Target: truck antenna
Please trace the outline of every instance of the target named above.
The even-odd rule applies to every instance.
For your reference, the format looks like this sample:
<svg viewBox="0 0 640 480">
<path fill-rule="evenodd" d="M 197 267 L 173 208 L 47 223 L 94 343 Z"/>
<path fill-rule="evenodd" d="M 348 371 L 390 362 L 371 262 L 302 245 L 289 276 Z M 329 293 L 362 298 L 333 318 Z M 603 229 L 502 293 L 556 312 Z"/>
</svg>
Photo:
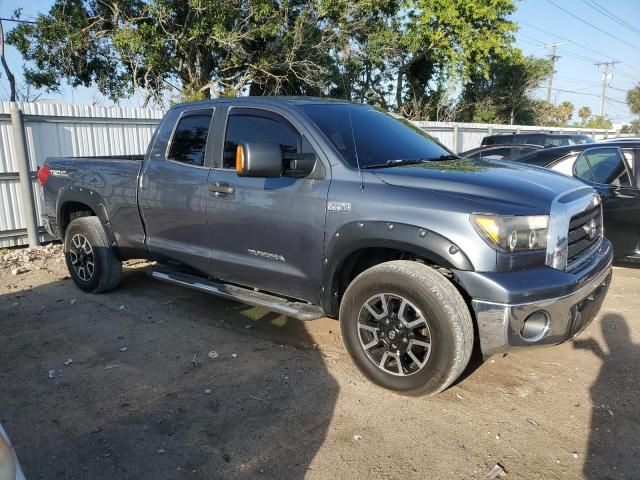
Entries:
<svg viewBox="0 0 640 480">
<path fill-rule="evenodd" d="M 361 191 L 365 190 L 364 189 L 364 180 L 359 161 L 357 145 L 356 143 L 351 114 L 350 110 L 347 110 L 349 116 L 352 139 L 354 147 L 355 158 L 359 176 L 360 176 L 361 186 Z"/>
</svg>

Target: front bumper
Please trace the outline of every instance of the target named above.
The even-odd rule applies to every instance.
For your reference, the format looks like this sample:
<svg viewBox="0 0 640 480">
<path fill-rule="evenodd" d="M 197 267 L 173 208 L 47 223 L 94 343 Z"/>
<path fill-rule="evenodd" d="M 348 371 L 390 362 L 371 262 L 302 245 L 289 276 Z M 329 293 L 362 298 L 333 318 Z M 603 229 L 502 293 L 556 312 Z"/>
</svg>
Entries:
<svg viewBox="0 0 640 480">
<path fill-rule="evenodd" d="M 563 272 L 548 268 L 534 270 L 527 272 L 513 272 L 516 285 L 528 284 L 531 288 L 526 292 L 531 301 L 503 302 L 477 299 L 471 292 L 473 308 L 476 316 L 482 353 L 486 356 L 514 348 L 558 344 L 574 338 L 595 318 L 603 302 L 609 287 L 612 271 L 613 252 L 610 243 L 604 239 L 591 261 L 591 268 L 578 274 Z M 546 326 L 538 336 L 526 338 L 522 333 L 525 320 L 532 314 L 539 311 L 546 312 L 548 319 Z M 501 277 L 491 276 L 491 282 L 496 282 L 496 278 L 500 278 L 501 287 L 509 289 L 509 273 L 504 273 Z M 558 286 L 555 295 L 549 293 L 549 283 Z M 564 285 L 559 285 L 560 278 L 564 278 Z M 545 280 L 545 275 L 549 275 L 548 284 Z M 526 282 L 526 276 L 531 276 L 530 281 Z"/>
</svg>

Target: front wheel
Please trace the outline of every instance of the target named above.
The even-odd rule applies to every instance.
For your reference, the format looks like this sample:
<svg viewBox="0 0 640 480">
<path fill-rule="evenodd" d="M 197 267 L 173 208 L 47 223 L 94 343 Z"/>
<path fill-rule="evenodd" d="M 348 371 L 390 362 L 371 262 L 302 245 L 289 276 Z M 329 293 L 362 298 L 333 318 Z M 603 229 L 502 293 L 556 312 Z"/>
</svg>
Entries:
<svg viewBox="0 0 640 480">
<path fill-rule="evenodd" d="M 340 310 L 340 321 L 343 340 L 350 355 L 363 374 L 376 384 L 386 388 L 412 394 L 432 395 L 445 389 L 459 377 L 470 359 L 474 337 L 472 319 L 468 308 L 462 296 L 446 278 L 428 266 L 413 261 L 392 261 L 377 265 L 360 274 L 348 287 L 342 299 Z"/>
<path fill-rule="evenodd" d="M 114 289 L 120 282 L 122 266 L 121 262 L 116 256 L 108 241 L 106 233 L 99 219 L 94 216 L 88 216 L 75 219 L 70 223 L 65 232 L 64 251 L 66 263 L 71 277 L 77 287 L 84 291 L 91 293 L 101 293 Z"/>
</svg>

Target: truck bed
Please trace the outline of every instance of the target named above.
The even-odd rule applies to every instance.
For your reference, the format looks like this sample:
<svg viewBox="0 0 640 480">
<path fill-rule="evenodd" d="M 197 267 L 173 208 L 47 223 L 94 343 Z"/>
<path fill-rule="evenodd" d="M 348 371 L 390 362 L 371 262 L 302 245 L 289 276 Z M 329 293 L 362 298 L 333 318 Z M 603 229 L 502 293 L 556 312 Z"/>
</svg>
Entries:
<svg viewBox="0 0 640 480">
<path fill-rule="evenodd" d="M 122 155 L 120 156 L 71 157 L 48 158 L 45 163 L 52 171 L 51 177 L 44 188 L 45 204 L 57 198 L 59 190 L 65 188 L 65 195 L 78 203 L 89 202 L 96 214 L 108 220 L 117 236 L 116 241 L 121 250 L 144 248 L 144 230 L 137 207 L 137 181 L 143 163 L 144 155 Z M 45 209 L 49 216 L 58 211 L 54 204 Z M 56 218 L 47 218 L 51 222 L 56 222 Z"/>
</svg>

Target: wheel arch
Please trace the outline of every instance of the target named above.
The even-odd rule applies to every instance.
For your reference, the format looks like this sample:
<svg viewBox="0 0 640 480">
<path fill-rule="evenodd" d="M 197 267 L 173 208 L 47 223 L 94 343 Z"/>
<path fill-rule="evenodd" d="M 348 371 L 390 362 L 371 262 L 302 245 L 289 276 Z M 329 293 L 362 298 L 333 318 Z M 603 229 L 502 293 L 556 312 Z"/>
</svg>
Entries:
<svg viewBox="0 0 640 480">
<path fill-rule="evenodd" d="M 111 246 L 116 246 L 115 237 L 112 230 L 107 210 L 100 195 L 92 190 L 86 188 L 72 187 L 68 187 L 59 192 L 56 209 L 56 214 L 60 239 L 64 241 L 64 237 L 66 229 L 73 219 L 85 216 L 96 216 L 100 221 Z"/>
<path fill-rule="evenodd" d="M 402 259 L 420 260 L 425 263 L 446 269 L 473 270 L 473 266 L 466 255 L 456 244 L 445 237 L 431 230 L 413 225 L 388 222 L 370 221 L 372 222 L 351 222 L 341 227 L 329 240 L 323 265 L 321 305 L 324 311 L 333 316 L 337 314 L 341 297 L 351 280 L 365 269 L 386 261 Z"/>
</svg>

